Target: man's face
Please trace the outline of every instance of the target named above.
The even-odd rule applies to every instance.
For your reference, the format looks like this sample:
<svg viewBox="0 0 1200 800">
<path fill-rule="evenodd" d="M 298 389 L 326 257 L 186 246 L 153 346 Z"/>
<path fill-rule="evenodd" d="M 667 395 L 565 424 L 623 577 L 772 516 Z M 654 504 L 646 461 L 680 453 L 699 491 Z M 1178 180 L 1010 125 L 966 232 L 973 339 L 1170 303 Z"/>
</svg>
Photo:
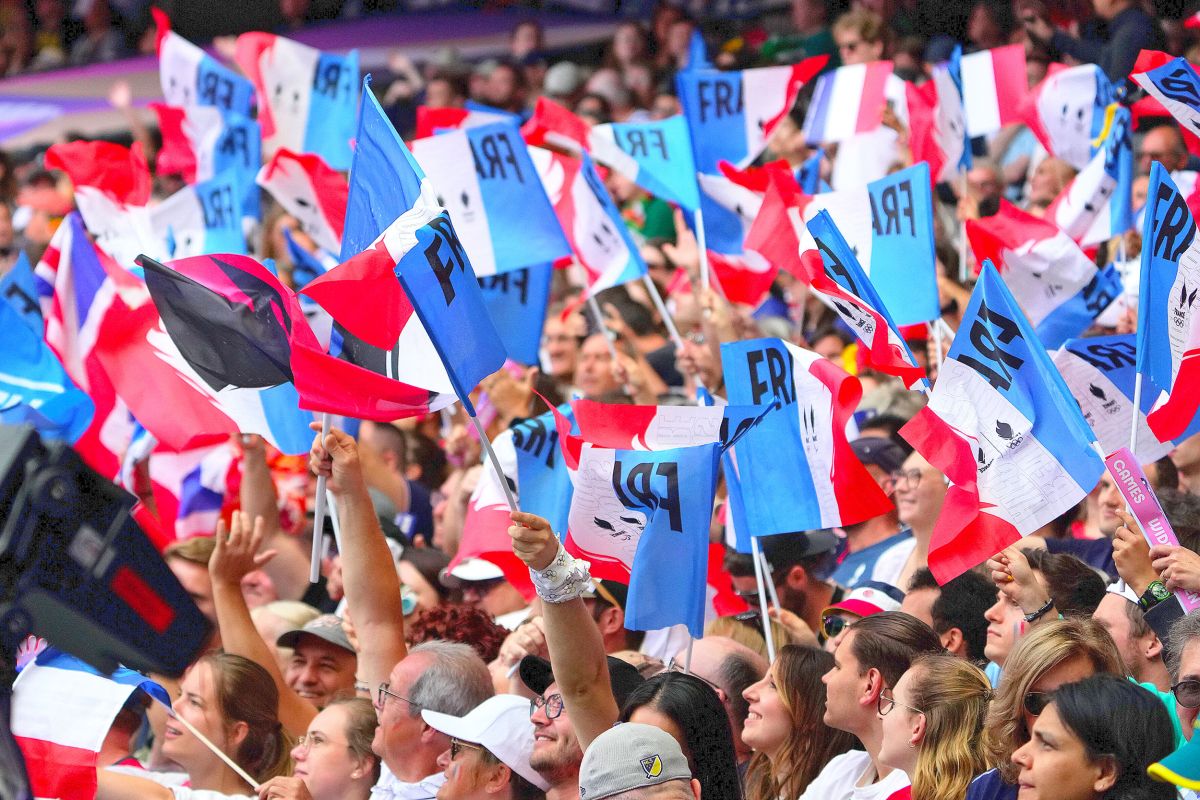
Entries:
<svg viewBox="0 0 1200 800">
<path fill-rule="evenodd" d="M 940 595 L 940 589 L 930 587 L 914 590 L 905 594 L 899 610 L 910 614 L 933 628 L 932 607 Z"/>
<path fill-rule="evenodd" d="M 1181 148 L 1178 137 L 1175 133 L 1164 126 L 1160 126 L 1151 130 L 1143 137 L 1141 147 L 1138 152 L 1138 173 L 1143 174 L 1149 174 L 1153 162 L 1158 161 L 1169 171 L 1174 171 L 1186 167 L 1187 157 L 1186 151 Z"/>
<path fill-rule="evenodd" d="M 998 592 L 996 603 L 985 612 L 985 617 L 989 623 L 986 634 L 985 655 L 990 661 L 1002 666 L 1020 637 L 1024 634 L 1028 624 L 1024 621 L 1024 612 L 1017 604 L 1011 601 L 1004 595 Z"/>
<path fill-rule="evenodd" d="M 1179 674 L 1175 682 L 1180 683 L 1186 680 L 1200 680 L 1200 639 L 1192 639 L 1185 645 L 1181 654 Z M 1177 701 L 1176 706 L 1177 716 L 1185 735 L 1188 739 L 1192 738 L 1194 725 L 1200 709 L 1181 706 Z"/>
<path fill-rule="evenodd" d="M 406 657 L 395 666 L 389 676 L 388 690 L 392 694 L 384 694 L 382 704 L 375 698 L 376 711 L 379 721 L 372 743 L 372 749 L 393 771 L 405 752 L 419 745 L 424 724 L 418 710 L 403 698 L 410 698 L 412 686 L 432 663 L 432 657 L 424 653 L 416 653 Z"/>
<path fill-rule="evenodd" d="M 1116 529 L 1121 523 L 1118 512 L 1123 511 L 1125 506 L 1123 498 L 1110 473 L 1106 470 L 1102 473 L 1099 484 L 1098 506 L 1099 510 L 1098 529 L 1106 536 L 1110 538 L 1115 534 Z"/>
<path fill-rule="evenodd" d="M 216 619 L 211 579 L 207 567 L 176 557 L 168 559 L 167 563 L 173 574 L 204 616 L 215 625 Z"/>
<path fill-rule="evenodd" d="M 860 715 L 860 707 L 859 700 L 863 693 L 865 686 L 866 676 L 862 674 L 860 664 L 852 652 L 852 648 L 855 632 L 851 628 L 843 638 L 833 655 L 835 664 L 822 678 L 827 693 L 826 708 L 823 719 L 826 725 L 839 730 L 851 731 Z"/>
<path fill-rule="evenodd" d="M 289 687 L 318 708 L 323 708 L 340 694 L 353 693 L 357 659 L 354 653 L 310 634 L 302 634 L 299 638 L 285 673 L 285 680 Z"/>
<path fill-rule="evenodd" d="M 1200 434 L 1196 434 L 1181 442 L 1171 454 L 1171 458 L 1179 473 L 1180 489 L 1193 494 L 1200 494 Z"/>
<path fill-rule="evenodd" d="M 608 346 L 602 334 L 594 334 L 586 339 L 580 349 L 575 376 L 575 384 L 587 399 L 598 399 L 606 393 L 616 389 L 618 385 L 612 374 L 612 361 Z"/>
<path fill-rule="evenodd" d="M 492 580 L 464 582 L 462 586 L 463 604 L 476 606 L 495 617 L 519 610 L 525 606 L 524 600 L 518 591 L 502 578 Z"/>
<path fill-rule="evenodd" d="M 534 743 L 529 765 L 553 786 L 576 776 L 582 759 L 582 752 L 565 707 L 553 720 L 547 716 L 547 705 L 543 702 L 530 717 L 534 728 Z M 542 695 L 542 699 L 551 699 L 551 703 L 556 705 L 560 700 L 558 687 L 556 683 L 549 685 Z"/>
<path fill-rule="evenodd" d="M 1093 619 L 1101 624 L 1111 635 L 1125 663 L 1131 670 L 1141 665 L 1142 661 L 1137 643 L 1132 636 L 1131 624 L 1125 608 L 1129 601 L 1120 595 L 1108 591 L 1093 614 Z"/>
</svg>

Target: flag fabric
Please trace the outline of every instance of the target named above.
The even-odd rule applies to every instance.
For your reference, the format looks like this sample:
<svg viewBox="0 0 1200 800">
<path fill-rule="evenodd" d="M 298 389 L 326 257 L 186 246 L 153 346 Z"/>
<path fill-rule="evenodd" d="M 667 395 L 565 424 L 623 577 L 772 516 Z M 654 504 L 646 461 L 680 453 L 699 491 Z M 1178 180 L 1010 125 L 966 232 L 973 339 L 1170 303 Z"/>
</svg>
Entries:
<svg viewBox="0 0 1200 800">
<path fill-rule="evenodd" d="M 1102 147 L 1051 204 L 1044 216 L 1083 247 L 1095 246 L 1129 230 L 1133 226 L 1131 197 L 1134 170 L 1129 110 L 1124 107 L 1116 107 Z"/>
<path fill-rule="evenodd" d="M 527 366 L 538 366 L 543 329 L 553 276 L 553 264 L 543 264 L 478 279 L 485 305 L 510 359 Z"/>
<path fill-rule="evenodd" d="M 333 169 L 347 170 L 351 163 L 351 140 L 354 134 L 359 70 L 357 49 L 341 55 L 325 52 L 275 34 L 256 31 L 238 35 L 234 59 L 253 83 L 257 94 L 258 118 L 262 128 L 264 148 L 269 155 L 280 149 L 320 155 Z"/>
<path fill-rule="evenodd" d="M 1041 527 L 1076 505 L 1096 485 L 1104 466 L 1091 447 L 1094 436 L 1077 404 L 996 269 L 986 261 L 955 339 L 942 365 L 928 404 L 900 431 L 915 449 L 950 480 L 944 506 L 933 531 L 928 564 L 940 584 L 945 583 Z"/>
<path fill-rule="evenodd" d="M 652 195 L 693 212 L 700 203 L 696 179 L 696 170 L 686 119 L 680 114 L 661 120 L 601 124 L 591 128 L 589 142 L 593 155 L 597 160 L 629 178 Z"/>
<path fill-rule="evenodd" d="M 47 648 L 22 670 L 13 685 L 11 732 L 22 753 L 34 796 L 67 800 L 89 800 L 95 796 L 97 784 L 97 755 L 114 719 L 134 691 L 141 690 L 169 707 L 171 700 L 164 689 L 141 674 L 122 668 L 109 676 L 102 675 L 78 659 L 52 648 Z"/>
<path fill-rule="evenodd" d="M 438 203 L 447 209 L 478 275 L 485 276 L 554 261 L 569 254 L 569 247 L 518 128 L 509 122 L 449 132 L 413 142 L 412 153 L 437 192 Z"/>
<path fill-rule="evenodd" d="M 171 30 L 168 16 L 157 8 L 150 8 L 157 29 L 156 40 L 162 91 L 167 103 L 173 106 L 212 106 L 250 116 L 254 105 L 255 93 L 253 84 L 233 70 L 224 66 L 202 49 Z"/>
<path fill-rule="evenodd" d="M 811 219 L 821 210 L 827 210 L 839 230 L 843 233 L 885 305 L 899 325 L 917 324 L 935 319 L 940 315 L 936 278 L 937 272 L 933 226 L 933 203 L 928 164 L 919 163 L 859 188 L 820 194 L 807 199 L 801 210 L 805 220 Z M 801 237 L 801 249 L 812 249 L 816 244 L 809 233 Z"/>
<path fill-rule="evenodd" d="M 6 345 L 0 358 L 0 423 L 13 425 L 24 423 L 33 424 L 44 437 L 73 443 L 80 438 L 92 423 L 95 407 L 90 398 L 73 384 L 56 357 L 44 340 L 42 320 L 31 268 L 23 252 L 17 262 L 0 280 L 0 326 L 5 332 Z"/>
<path fill-rule="evenodd" d="M 648 275 L 644 260 L 608 191 L 585 152 L 581 160 L 538 148 L 531 148 L 529 152 L 562 231 L 576 257 L 587 273 L 589 295 Z"/>
<path fill-rule="evenodd" d="M 237 459 L 229 442 L 177 452 L 159 446 L 156 439 L 143 428 L 135 436 L 123 459 L 121 483 L 131 493 L 135 491 L 133 470 L 137 462 L 146 461 L 160 526 L 168 541 L 182 540 L 196 536 L 211 536 L 215 530 L 228 492 L 231 474 L 236 467 Z"/>
<path fill-rule="evenodd" d="M 289 229 L 284 228 L 284 238 L 289 258 L 292 263 L 292 284 L 297 291 L 303 288 L 310 282 L 336 265 L 331 256 L 328 263 L 317 255 L 311 253 L 297 242 Z"/>
<path fill-rule="evenodd" d="M 961 59 L 961 85 L 970 89 L 963 93 L 968 137 L 973 138 L 994 133 L 1003 127 L 1020 121 L 1021 104 L 1027 92 L 1025 48 L 1020 43 L 963 55 Z"/>
<path fill-rule="evenodd" d="M 803 193 L 809 195 L 813 195 L 830 189 L 822 187 L 824 183 L 820 178 L 821 166 L 825 154 L 823 148 L 817 147 L 813 152 L 796 170 L 794 175 L 796 182 Z"/>
<path fill-rule="evenodd" d="M 934 66 L 931 80 L 919 86 L 906 84 L 910 126 L 910 144 L 913 160 L 928 162 L 933 183 L 950 182 L 971 166 L 970 138 L 967 133 L 961 65 L 961 47 L 956 46 L 948 64 Z"/>
<path fill-rule="evenodd" d="M 862 392 L 858 380 L 827 360 L 779 339 L 758 339 L 722 344 L 722 362 L 730 404 L 756 406 L 773 399 L 782 406 L 749 431 L 737 442 L 737 458 L 748 530 L 758 536 L 848 525 L 882 514 L 891 507 L 891 503 L 849 447 L 845 431 Z"/>
<path fill-rule="evenodd" d="M 576 154 L 587 151 L 590 146 L 589 140 L 592 127 L 590 123 L 563 105 L 544 96 L 538 98 L 529 119 L 521 126 L 522 137 L 529 146 L 557 148 Z"/>
<path fill-rule="evenodd" d="M 348 210 L 348 188 L 346 179 L 315 154 L 298 154 L 281 148 L 257 174 L 257 184 L 267 190 L 287 212 L 298 219 L 303 230 L 310 235 L 319 246 L 332 253 L 341 253 L 343 230 Z"/>
<path fill-rule="evenodd" d="M 236 173 L 231 170 L 211 178 L 181 189 L 150 210 L 150 218 L 155 231 L 165 236 L 163 251 L 168 258 L 182 258 L 210 253 L 246 254 L 247 246 L 243 223 L 244 203 L 246 193 Z"/>
<path fill-rule="evenodd" d="M 775 127 L 794 106 L 800 90 L 824 68 L 829 58 L 823 54 L 790 66 L 768 67 L 737 71 L 685 70 L 676 75 L 677 91 L 691 137 L 697 171 L 712 174 L 717 171 L 717 163 L 722 160 L 745 167 L 760 155 Z"/>
<path fill-rule="evenodd" d="M 1200 77 L 1193 66 L 1185 58 L 1177 57 L 1144 72 L 1138 72 L 1136 67 L 1131 77 L 1152 97 L 1162 104 L 1185 130 L 1193 135 L 1200 135 Z"/>
<path fill-rule="evenodd" d="M 1083 332 L 1121 292 L 1120 280 L 1113 266 L 1100 270 L 1067 235 L 1050 222 L 1027 213 L 1002 200 L 999 211 L 995 215 L 967 222 L 966 231 L 978 263 L 988 260 L 999 265 L 1004 280 L 1045 346 L 1052 349 Z"/>
<path fill-rule="evenodd" d="M 1136 356 L 1136 339 L 1135 334 L 1069 339 L 1053 355 L 1054 362 L 1103 450 L 1108 454 L 1128 445 L 1133 422 L 1133 403 Z M 1137 417 L 1137 458 L 1143 464 L 1151 463 L 1169 454 L 1174 445 L 1170 442 L 1160 443 L 1149 428 L 1146 417 L 1155 402 L 1150 393 L 1144 393 Z"/>
<path fill-rule="evenodd" d="M 811 144 L 837 143 L 858 134 L 874 131 L 880 127 L 886 102 L 885 93 L 889 78 L 893 73 L 892 61 L 877 61 L 872 63 L 843 66 L 818 78 L 803 126 L 804 138 Z"/>
<path fill-rule="evenodd" d="M 717 174 L 697 173 L 697 179 L 700 191 L 700 206 L 708 250 L 729 256 L 744 256 L 744 241 L 761 204 L 761 195 L 741 184 L 731 177 L 731 171 L 727 168 Z"/>
<path fill-rule="evenodd" d="M 771 403 L 755 406 L 684 406 L 614 405 L 578 398 L 571 403 L 581 438 L 598 447 L 631 450 L 660 450 L 717 443 L 727 448 L 772 409 Z"/>
<path fill-rule="evenodd" d="M 1077 170 L 1082 170 L 1096 151 L 1108 120 L 1108 110 L 1114 98 L 1114 89 L 1103 71 L 1093 63 L 1074 67 L 1052 70 L 1028 95 L 1022 109 L 1022 116 L 1038 139 L 1050 154 L 1063 160 Z"/>
<path fill-rule="evenodd" d="M 713 65 L 709 60 L 707 54 L 707 49 L 702 33 L 697 29 L 693 29 L 689 42 L 686 61 L 679 69 L 686 71 L 692 71 L 704 69 L 712 69 Z"/>
<path fill-rule="evenodd" d="M 461 129 L 509 121 L 510 117 L 506 114 L 460 107 L 431 107 L 420 104 L 416 110 L 416 119 L 415 138 L 419 139 L 429 137 L 448 130 Z"/>
<path fill-rule="evenodd" d="M 1143 393 L 1155 398 L 1154 408 L 1148 416 L 1149 426 L 1160 441 L 1177 439 L 1197 426 L 1197 412 L 1200 408 L 1200 392 L 1195 391 L 1200 370 L 1200 318 L 1196 311 L 1196 301 L 1200 284 L 1200 248 L 1196 241 L 1196 223 L 1182 195 L 1160 163 L 1153 162 L 1147 195 L 1139 285 L 1137 344 L 1137 370 L 1144 378 Z"/>
</svg>

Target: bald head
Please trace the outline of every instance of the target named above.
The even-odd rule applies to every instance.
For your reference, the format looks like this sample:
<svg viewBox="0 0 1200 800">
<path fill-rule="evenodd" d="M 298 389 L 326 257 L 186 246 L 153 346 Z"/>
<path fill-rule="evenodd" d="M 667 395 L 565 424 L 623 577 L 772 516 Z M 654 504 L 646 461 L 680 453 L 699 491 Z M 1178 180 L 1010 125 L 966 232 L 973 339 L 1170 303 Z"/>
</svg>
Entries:
<svg viewBox="0 0 1200 800">
<path fill-rule="evenodd" d="M 691 672 L 719 690 L 722 702 L 727 711 L 739 760 L 749 755 L 749 749 L 742 743 L 741 734 L 748 711 L 748 703 L 743 696 L 745 689 L 763 678 L 769 667 L 768 662 L 759 654 L 731 638 L 720 636 L 706 636 L 694 641 L 691 660 Z M 675 656 L 675 663 L 684 665 L 687 655 L 686 650 L 682 650 Z"/>
<path fill-rule="evenodd" d="M 1169 172 L 1184 169 L 1188 162 L 1188 154 L 1182 134 L 1175 124 L 1166 124 L 1154 128 L 1147 132 L 1143 138 L 1138 153 L 1138 170 L 1140 174 L 1149 174 L 1152 162 L 1159 161 Z"/>
</svg>

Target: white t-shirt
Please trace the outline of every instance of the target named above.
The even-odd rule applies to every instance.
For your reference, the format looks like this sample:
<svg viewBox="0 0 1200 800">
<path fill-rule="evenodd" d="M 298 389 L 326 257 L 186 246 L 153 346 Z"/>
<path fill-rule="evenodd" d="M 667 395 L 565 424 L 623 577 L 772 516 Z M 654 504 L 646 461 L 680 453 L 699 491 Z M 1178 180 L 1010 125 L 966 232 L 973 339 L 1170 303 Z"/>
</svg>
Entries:
<svg viewBox="0 0 1200 800">
<path fill-rule="evenodd" d="M 832 759 L 815 779 L 810 784 L 799 800 L 884 800 L 910 784 L 908 776 L 902 770 L 894 770 L 883 780 L 861 787 L 856 786 L 865 774 L 874 770 L 869 755 L 862 751 L 850 751 Z"/>
<path fill-rule="evenodd" d="M 445 775 L 441 771 L 414 783 L 403 782 L 396 778 L 384 764 L 382 768 L 380 778 L 371 791 L 372 800 L 431 800 L 436 797 L 438 790 L 445 781 Z"/>
</svg>

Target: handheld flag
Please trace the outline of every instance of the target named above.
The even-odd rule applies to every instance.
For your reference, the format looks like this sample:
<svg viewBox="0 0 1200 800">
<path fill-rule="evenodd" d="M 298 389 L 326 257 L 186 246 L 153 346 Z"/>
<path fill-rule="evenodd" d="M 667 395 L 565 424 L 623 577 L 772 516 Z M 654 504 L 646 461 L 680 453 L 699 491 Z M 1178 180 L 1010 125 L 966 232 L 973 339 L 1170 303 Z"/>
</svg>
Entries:
<svg viewBox="0 0 1200 800">
<path fill-rule="evenodd" d="M 230 171 L 181 189 L 150 210 L 150 219 L 156 230 L 166 235 L 165 250 L 169 258 L 181 258 L 215 252 L 244 254 L 247 249 L 243 225 L 243 205 L 245 193 L 235 173 Z"/>
<path fill-rule="evenodd" d="M 1145 72 L 1135 72 L 1131 76 L 1147 93 L 1161 103 L 1184 128 L 1193 135 L 1200 135 L 1200 77 L 1193 66 L 1184 58 L 1178 57 Z"/>
<path fill-rule="evenodd" d="M 279 150 L 257 175 L 257 184 L 266 189 L 287 212 L 299 220 L 302 227 L 319 246 L 332 253 L 338 253 L 342 248 L 343 227 L 347 217 L 348 201 L 347 181 L 315 154 L 297 154 L 287 150 Z"/>
<path fill-rule="evenodd" d="M 553 266 L 549 263 L 481 278 L 479 282 L 485 305 L 510 359 L 527 366 L 538 365 L 543 329 L 553 276 Z"/>
<path fill-rule="evenodd" d="M 419 139 L 429 137 L 448 130 L 461 129 L 509 121 L 509 116 L 505 114 L 467 108 L 451 107 L 439 107 L 435 108 L 419 104 L 416 111 L 416 128 L 414 138 Z M 539 98 L 539 103 L 545 98 Z"/>
<path fill-rule="evenodd" d="M 236 469 L 237 461 L 229 442 L 177 452 L 159 446 L 156 439 L 143 428 L 136 433 L 123 461 L 120 483 L 133 494 L 137 488 L 133 470 L 138 463 L 146 461 L 160 527 L 168 541 L 181 540 L 196 536 L 210 536 L 216 528 L 225 500 L 231 474 Z"/>
<path fill-rule="evenodd" d="M 296 242 L 290 230 L 285 228 L 284 237 L 289 257 L 292 263 L 292 284 L 298 292 L 314 279 L 325 273 L 332 266 L 337 264 L 326 264 L 318 256 L 313 254 Z"/>
<path fill-rule="evenodd" d="M 770 403 L 759 406 L 669 406 L 614 405 L 579 398 L 571 403 L 582 439 L 598 447 L 632 450 L 660 450 L 717 443 L 727 448 L 774 407 Z"/>
<path fill-rule="evenodd" d="M 1103 71 L 1095 64 L 1084 64 L 1079 66 L 1051 71 L 1030 93 L 1022 107 L 1022 116 L 1036 136 L 1050 154 L 1063 160 L 1077 170 L 1083 169 L 1096 151 L 1108 120 L 1108 109 L 1114 98 L 1114 89 Z"/>
<path fill-rule="evenodd" d="M 804 138 L 811 144 L 836 143 L 858 134 L 876 130 L 881 125 L 887 84 L 893 73 L 892 61 L 877 61 L 872 63 L 843 66 L 818 78 L 803 126 Z"/>
<path fill-rule="evenodd" d="M 961 59 L 961 86 L 970 88 L 963 93 L 968 138 L 973 138 L 993 133 L 1005 126 L 1020 121 L 1021 105 L 1027 92 L 1025 45 L 1014 44 L 963 55 Z"/>
<path fill-rule="evenodd" d="M 918 86 L 907 84 L 907 92 L 910 127 L 910 144 L 913 160 L 928 162 L 934 183 L 952 181 L 962 170 L 971 168 L 970 139 L 967 135 L 960 57 L 962 48 L 956 46 L 949 64 L 934 66 L 932 80 Z"/>
<path fill-rule="evenodd" d="M 221 64 L 199 47 L 171 30 L 168 16 L 156 7 L 150 9 L 157 29 L 156 40 L 162 91 L 168 105 L 186 107 L 195 105 L 212 106 L 250 116 L 253 108 L 255 93 L 253 84 L 237 73 Z"/>
<path fill-rule="evenodd" d="M 680 114 L 661 120 L 601 124 L 592 128 L 589 138 L 592 154 L 597 160 L 629 178 L 651 194 L 693 212 L 700 203 L 696 180 L 696 170 L 686 120 Z"/>
<path fill-rule="evenodd" d="M 1132 209 L 1133 155 L 1131 141 L 1130 114 L 1126 107 L 1117 107 L 1113 114 L 1103 146 L 1046 210 L 1045 217 L 1083 247 L 1098 245 L 1124 233 L 1132 227 Z"/>
<path fill-rule="evenodd" d="M 1057 370 L 992 264 L 986 261 L 957 335 L 943 363 L 929 403 L 900 431 L 916 450 L 951 481 L 930 545 L 929 566 L 940 583 L 945 583 L 1059 516 L 1083 499 L 1099 479 L 1104 466 L 1091 447 L 1093 435 Z"/>
</svg>

